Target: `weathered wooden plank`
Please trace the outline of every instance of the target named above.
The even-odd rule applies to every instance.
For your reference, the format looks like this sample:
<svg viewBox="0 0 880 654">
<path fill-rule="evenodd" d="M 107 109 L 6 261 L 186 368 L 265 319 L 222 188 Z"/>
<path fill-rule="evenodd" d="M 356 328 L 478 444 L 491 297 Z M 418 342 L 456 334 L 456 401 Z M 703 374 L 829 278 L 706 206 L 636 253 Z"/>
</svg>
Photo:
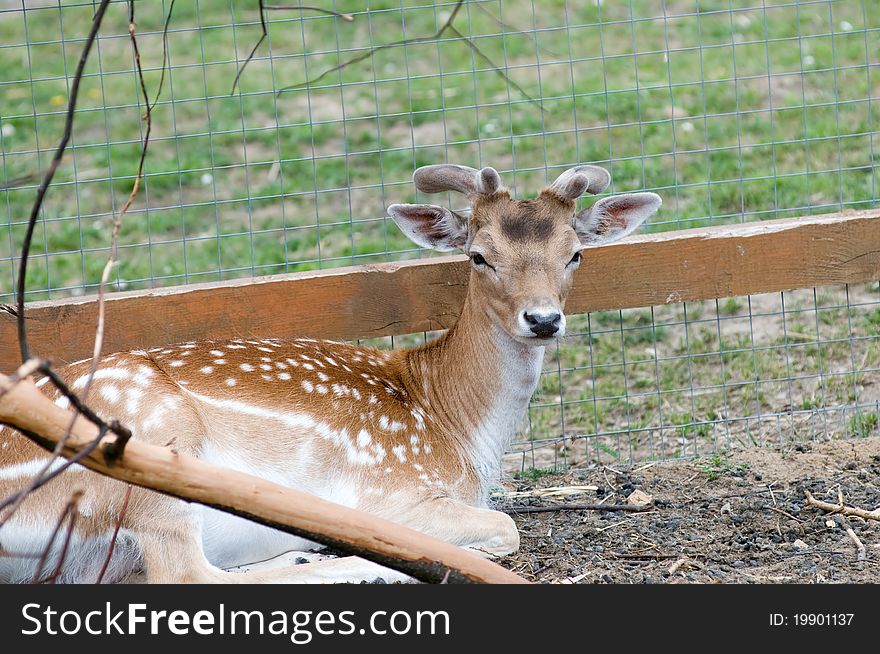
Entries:
<svg viewBox="0 0 880 654">
<path fill-rule="evenodd" d="M 197 339 L 258 335 L 282 337 L 304 335 L 338 340 L 404 334 L 447 327 L 455 320 L 464 298 L 470 268 L 464 256 L 431 259 L 111 294 L 107 298 L 106 352 Z M 647 306 L 880 279 L 880 209 L 631 237 L 623 242 L 588 250 L 566 308 L 569 313 Z M 27 315 L 33 353 L 65 362 L 90 356 L 97 311 L 95 296 L 28 304 Z M 11 371 L 19 364 L 14 315 L 0 311 L 0 371 Z"/>
</svg>

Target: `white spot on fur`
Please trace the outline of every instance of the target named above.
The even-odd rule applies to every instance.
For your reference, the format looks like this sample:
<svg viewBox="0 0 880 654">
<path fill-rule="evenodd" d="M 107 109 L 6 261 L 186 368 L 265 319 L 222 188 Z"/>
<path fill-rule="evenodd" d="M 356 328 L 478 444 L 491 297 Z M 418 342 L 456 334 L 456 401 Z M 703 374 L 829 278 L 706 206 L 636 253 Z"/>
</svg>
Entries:
<svg viewBox="0 0 880 654">
<path fill-rule="evenodd" d="M 227 386 L 228 386 L 232 387 L 237 385 L 237 380 L 234 378 L 227 378 L 225 382 Z"/>
<path fill-rule="evenodd" d="M 226 360 L 222 358 L 219 358 L 214 360 L 214 364 L 221 365 L 225 364 L 226 362 Z"/>
<path fill-rule="evenodd" d="M 359 447 L 363 448 L 368 446 L 372 442 L 372 438 L 369 432 L 363 429 L 358 433 L 357 439 L 357 443 Z"/>
<path fill-rule="evenodd" d="M 179 367 L 183 366 L 185 362 L 181 360 L 175 360 L 168 364 L 172 367 Z"/>
<path fill-rule="evenodd" d="M 282 380 L 283 381 L 287 381 L 291 379 L 291 375 L 289 373 L 283 372 L 277 375 L 278 379 Z"/>
<path fill-rule="evenodd" d="M 325 382 L 329 380 L 329 376 L 324 373 L 319 371 L 318 373 L 317 371 L 317 376 L 321 381 L 325 381 Z"/>
<path fill-rule="evenodd" d="M 224 352 L 217 350 L 210 350 L 210 354 L 215 357 L 220 357 L 224 356 Z"/>
<path fill-rule="evenodd" d="M 406 462 L 405 449 L 404 445 L 397 445 L 392 448 L 392 452 L 398 460 L 402 463 Z"/>
<path fill-rule="evenodd" d="M 200 369 L 200 371 L 204 374 L 209 374 L 213 372 L 215 369 L 211 366 L 205 366 Z"/>
<path fill-rule="evenodd" d="M 144 392 L 141 388 L 131 387 L 126 392 L 126 409 L 129 413 L 133 413 L 139 408 L 141 399 L 143 398 Z"/>
<path fill-rule="evenodd" d="M 100 386 L 99 391 L 100 395 L 106 400 L 114 403 L 119 401 L 121 397 L 121 392 L 118 386 L 110 384 Z"/>
<path fill-rule="evenodd" d="M 243 363 L 239 366 L 242 371 L 247 372 L 251 372 L 255 369 L 252 365 L 245 363 Z"/>
<path fill-rule="evenodd" d="M 318 392 L 322 394 L 326 394 L 328 392 L 328 388 L 327 386 L 322 384 L 319 384 L 315 387 Z"/>
<path fill-rule="evenodd" d="M 310 371 L 314 370 L 314 366 L 308 363 L 303 364 L 303 366 L 305 369 Z"/>
<path fill-rule="evenodd" d="M 302 381 L 302 386 L 307 393 L 312 393 L 314 389 L 314 387 L 312 383 L 307 380 Z"/>
<path fill-rule="evenodd" d="M 269 365 L 264 363 L 265 364 L 260 364 L 259 368 L 265 371 L 269 371 L 272 370 L 272 366 Z"/>
</svg>

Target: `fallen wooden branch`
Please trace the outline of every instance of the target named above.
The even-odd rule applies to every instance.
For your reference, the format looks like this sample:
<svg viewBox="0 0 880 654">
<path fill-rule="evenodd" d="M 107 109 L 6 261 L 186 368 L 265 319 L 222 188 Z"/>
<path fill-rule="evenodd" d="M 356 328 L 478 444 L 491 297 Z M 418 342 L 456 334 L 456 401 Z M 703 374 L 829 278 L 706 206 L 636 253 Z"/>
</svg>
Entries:
<svg viewBox="0 0 880 654">
<path fill-rule="evenodd" d="M 373 561 L 425 581 L 435 582 L 528 583 L 523 578 L 491 562 L 459 548 L 398 524 L 239 472 L 206 463 L 196 458 L 133 439 L 128 442 L 121 457 L 106 456 L 114 450 L 115 435 L 104 436 L 96 449 L 79 462 L 87 468 L 107 476 L 189 501 L 194 501 Z M 16 381 L 0 374 L 0 421 L 23 431 L 36 443 L 50 451 L 61 438 L 70 424 L 72 413 L 56 405 L 39 391 L 29 379 Z M 98 426 L 79 416 L 75 421 L 63 450 L 63 455 L 70 458 L 89 445 L 98 435 Z"/>
<path fill-rule="evenodd" d="M 867 520 L 876 520 L 880 521 L 880 509 L 869 511 L 854 507 L 845 506 L 842 501 L 840 504 L 833 504 L 815 499 L 809 490 L 805 491 L 808 504 L 833 514 L 839 514 L 847 516 L 855 516 Z"/>
<path fill-rule="evenodd" d="M 561 511 L 572 511 L 591 510 L 641 512 L 655 508 L 653 503 L 639 505 L 631 504 L 612 504 L 586 503 L 573 504 L 561 504 L 545 506 L 533 506 L 511 507 L 504 508 L 503 511 L 509 514 L 537 513 Z"/>
<path fill-rule="evenodd" d="M 852 540 L 856 547 L 858 561 L 864 561 L 867 557 L 865 545 L 861 541 L 850 526 L 844 522 L 841 526 L 851 540 Z"/>
</svg>

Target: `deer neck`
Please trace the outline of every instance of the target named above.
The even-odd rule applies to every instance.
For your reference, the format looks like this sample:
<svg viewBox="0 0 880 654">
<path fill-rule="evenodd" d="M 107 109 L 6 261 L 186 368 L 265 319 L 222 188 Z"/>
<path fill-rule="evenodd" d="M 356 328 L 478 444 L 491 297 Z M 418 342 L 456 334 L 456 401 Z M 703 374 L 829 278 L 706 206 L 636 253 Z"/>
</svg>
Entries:
<svg viewBox="0 0 880 654">
<path fill-rule="evenodd" d="M 413 389 L 421 399 L 436 428 L 456 439 L 464 457 L 468 459 L 476 473 L 481 495 L 485 499 L 491 486 L 500 478 L 502 456 L 522 423 L 532 395 L 538 383 L 545 347 L 525 345 L 513 339 L 490 317 L 484 304 L 469 290 L 459 321 L 442 337 L 424 347 L 408 352 L 408 369 L 412 377 Z"/>
</svg>

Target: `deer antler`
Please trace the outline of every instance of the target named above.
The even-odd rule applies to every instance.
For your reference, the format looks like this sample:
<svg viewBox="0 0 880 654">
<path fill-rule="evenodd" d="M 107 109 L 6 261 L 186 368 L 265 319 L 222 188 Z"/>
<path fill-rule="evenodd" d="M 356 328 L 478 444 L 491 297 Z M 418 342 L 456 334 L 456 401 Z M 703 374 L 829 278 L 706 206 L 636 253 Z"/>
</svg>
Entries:
<svg viewBox="0 0 880 654">
<path fill-rule="evenodd" d="M 497 171 L 490 167 L 484 167 L 480 171 L 470 167 L 452 164 L 438 164 L 420 167 L 413 173 L 413 180 L 417 189 L 425 193 L 438 193 L 448 191 L 454 191 L 469 195 L 491 195 L 498 191 L 501 186 L 501 180 Z"/>
<path fill-rule="evenodd" d="M 607 188 L 611 181 L 610 173 L 603 168 L 593 165 L 579 165 L 565 170 L 548 188 L 560 196 L 567 199 L 576 199 L 586 192 L 592 194 L 598 194 Z"/>
</svg>

